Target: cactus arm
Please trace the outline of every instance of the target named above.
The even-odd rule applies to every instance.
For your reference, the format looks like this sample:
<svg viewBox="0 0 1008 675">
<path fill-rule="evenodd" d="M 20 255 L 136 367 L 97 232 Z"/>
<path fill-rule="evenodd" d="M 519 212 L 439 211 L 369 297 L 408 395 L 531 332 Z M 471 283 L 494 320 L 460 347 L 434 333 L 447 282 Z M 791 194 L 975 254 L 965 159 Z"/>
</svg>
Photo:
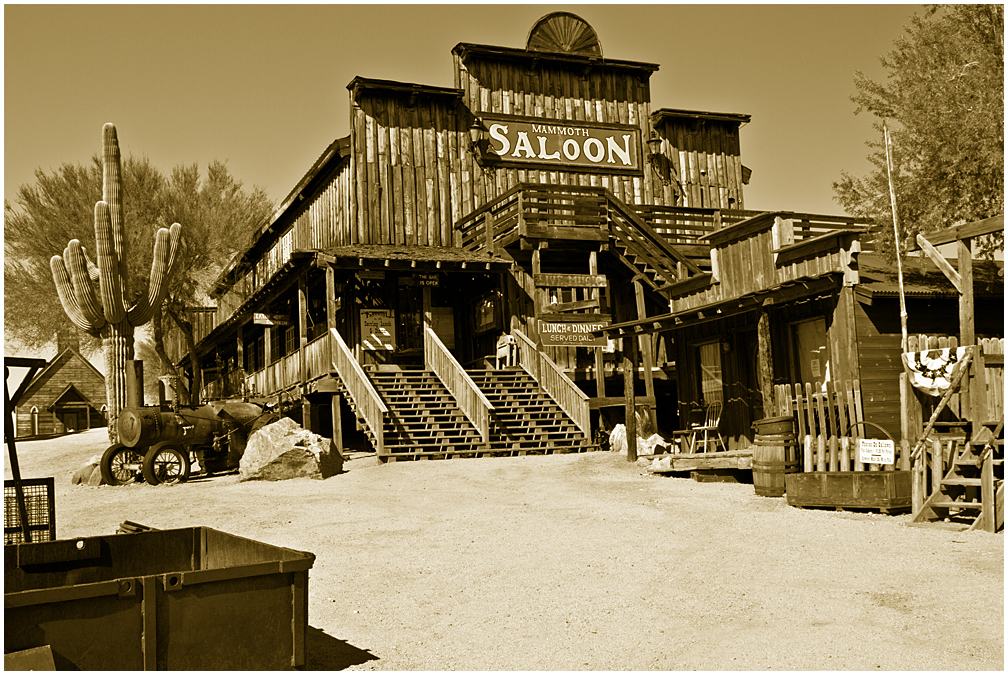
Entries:
<svg viewBox="0 0 1008 675">
<path fill-rule="evenodd" d="M 176 222 L 170 229 L 161 228 L 157 231 L 154 249 L 153 258 L 147 294 L 141 297 L 128 313 L 130 323 L 134 325 L 141 325 L 153 318 L 154 312 L 161 304 L 167 291 L 168 283 L 176 257 L 182 227 Z"/>
<path fill-rule="evenodd" d="M 95 204 L 95 228 L 97 247 L 98 264 L 100 272 L 100 285 L 101 297 L 105 318 L 110 324 L 117 324 L 124 320 L 126 315 L 123 299 L 122 279 L 119 270 L 118 259 L 115 254 L 112 227 L 108 205 L 103 200 Z"/>
<path fill-rule="evenodd" d="M 77 302 L 85 318 L 94 329 L 100 330 L 105 323 L 105 320 L 102 307 L 95 293 L 93 284 L 88 273 L 83 248 L 78 240 L 74 239 L 70 241 L 64 253 L 64 262 L 69 271 L 70 277 Z"/>
<path fill-rule="evenodd" d="M 75 296 L 73 288 L 62 257 L 55 254 L 50 261 L 50 266 L 59 298 L 64 309 L 71 322 L 82 330 L 95 337 L 99 337 L 100 331 L 96 329 L 85 318 Z"/>
<path fill-rule="evenodd" d="M 82 246 L 81 252 L 84 257 L 86 264 L 88 275 L 91 281 L 96 284 L 100 281 L 100 275 L 99 268 L 93 263 L 88 255 L 86 250 Z"/>
<path fill-rule="evenodd" d="M 122 198 L 121 155 L 115 127 L 112 123 L 106 123 L 103 127 L 103 200 L 108 206 L 111 227 L 110 233 L 116 264 L 116 270 L 122 290 L 121 301 L 123 312 L 127 308 L 125 304 L 130 296 L 128 280 L 128 259 L 127 244 L 124 234 L 124 223 Z"/>
</svg>

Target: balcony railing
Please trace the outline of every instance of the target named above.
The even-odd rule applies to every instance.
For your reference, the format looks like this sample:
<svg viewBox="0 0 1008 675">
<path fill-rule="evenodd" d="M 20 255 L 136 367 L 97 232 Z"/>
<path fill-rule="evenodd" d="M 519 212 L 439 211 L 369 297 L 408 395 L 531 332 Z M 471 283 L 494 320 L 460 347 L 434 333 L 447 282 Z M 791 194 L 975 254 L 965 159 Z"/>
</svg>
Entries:
<svg viewBox="0 0 1008 675">
<path fill-rule="evenodd" d="M 519 329 L 513 327 L 512 334 L 516 340 L 520 364 L 538 383 L 546 394 L 552 398 L 586 436 L 590 438 L 590 409 L 587 395 L 565 374 L 563 370 L 544 353 L 538 350 L 535 343 Z"/>
</svg>

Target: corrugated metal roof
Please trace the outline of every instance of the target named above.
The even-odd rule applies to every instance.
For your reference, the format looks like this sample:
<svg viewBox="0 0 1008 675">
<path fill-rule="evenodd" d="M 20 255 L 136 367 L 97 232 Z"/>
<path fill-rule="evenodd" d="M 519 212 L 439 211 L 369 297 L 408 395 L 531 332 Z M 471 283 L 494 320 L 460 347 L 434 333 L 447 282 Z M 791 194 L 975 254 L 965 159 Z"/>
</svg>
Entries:
<svg viewBox="0 0 1008 675">
<path fill-rule="evenodd" d="M 935 296 L 944 297 L 958 297 L 958 291 L 931 260 L 922 257 L 908 256 L 902 260 L 904 295 L 918 297 Z M 898 270 L 895 262 L 889 262 L 877 254 L 861 253 L 857 258 L 859 277 L 858 290 L 881 296 L 899 296 Z M 973 259 L 974 294 L 986 296 L 1004 296 L 1003 262 Z M 958 268 L 958 260 L 949 260 L 953 267 Z"/>
</svg>

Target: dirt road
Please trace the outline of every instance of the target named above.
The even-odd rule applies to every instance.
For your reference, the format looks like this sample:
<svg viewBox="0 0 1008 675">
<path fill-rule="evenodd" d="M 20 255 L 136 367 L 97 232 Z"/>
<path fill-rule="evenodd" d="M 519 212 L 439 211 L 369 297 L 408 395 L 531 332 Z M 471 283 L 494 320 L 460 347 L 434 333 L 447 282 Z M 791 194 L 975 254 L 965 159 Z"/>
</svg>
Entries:
<svg viewBox="0 0 1008 675">
<path fill-rule="evenodd" d="M 71 487 L 70 474 L 106 445 L 103 429 L 60 439 L 17 443 L 23 477 L 55 476 L 58 538 L 111 533 L 126 519 L 162 528 L 202 526 L 316 554 L 309 582 L 309 667 L 313 669 L 406 670 L 1000 670 L 1004 669 L 1004 535 L 908 526 L 909 516 L 796 509 L 779 499 L 756 497 L 752 485 L 707 483 L 651 475 L 609 453 L 376 464 L 373 459 L 353 460 L 344 474 L 325 480 L 239 483 L 233 474 L 174 486 Z"/>
</svg>

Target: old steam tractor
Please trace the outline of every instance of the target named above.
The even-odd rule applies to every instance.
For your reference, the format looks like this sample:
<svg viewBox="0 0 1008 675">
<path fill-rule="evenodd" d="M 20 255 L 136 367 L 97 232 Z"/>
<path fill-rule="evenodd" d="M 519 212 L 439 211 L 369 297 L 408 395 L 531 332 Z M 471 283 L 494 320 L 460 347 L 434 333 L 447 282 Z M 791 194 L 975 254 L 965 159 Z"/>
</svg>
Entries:
<svg viewBox="0 0 1008 675">
<path fill-rule="evenodd" d="M 148 406 L 126 406 L 120 413 L 117 425 L 119 441 L 104 452 L 100 462 L 101 474 L 107 484 L 120 485 L 133 481 L 143 481 L 152 485 L 185 481 L 190 477 L 193 455 L 205 475 L 237 469 L 249 435 L 264 422 L 264 408 L 248 402 L 234 401 L 213 403 L 197 407 L 170 405 Z"/>
</svg>

